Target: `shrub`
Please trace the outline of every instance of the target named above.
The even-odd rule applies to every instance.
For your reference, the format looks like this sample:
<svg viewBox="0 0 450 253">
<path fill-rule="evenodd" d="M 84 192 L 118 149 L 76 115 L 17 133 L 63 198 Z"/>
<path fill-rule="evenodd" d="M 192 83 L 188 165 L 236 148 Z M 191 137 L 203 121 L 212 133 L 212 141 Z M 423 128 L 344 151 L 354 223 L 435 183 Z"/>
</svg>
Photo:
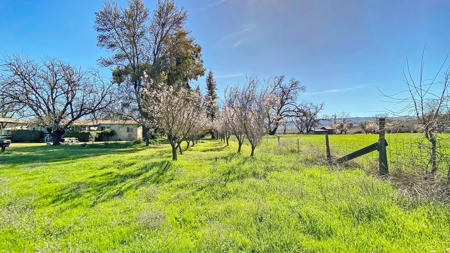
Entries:
<svg viewBox="0 0 450 253">
<path fill-rule="evenodd" d="M 95 138 L 95 141 L 104 141 L 113 136 L 117 134 L 116 133 L 114 130 L 109 129 L 105 129 L 101 131 L 99 131 L 91 132 L 91 136 L 92 134 Z"/>
<path fill-rule="evenodd" d="M 44 137 L 43 132 L 39 131 L 31 130 L 16 130 L 12 132 L 11 139 L 12 142 L 22 142 L 35 143 L 42 142 L 42 140 Z"/>
<path fill-rule="evenodd" d="M 108 129 L 106 129 L 101 132 L 102 136 L 109 137 L 111 137 L 115 135 L 116 134 L 114 130 Z"/>
</svg>

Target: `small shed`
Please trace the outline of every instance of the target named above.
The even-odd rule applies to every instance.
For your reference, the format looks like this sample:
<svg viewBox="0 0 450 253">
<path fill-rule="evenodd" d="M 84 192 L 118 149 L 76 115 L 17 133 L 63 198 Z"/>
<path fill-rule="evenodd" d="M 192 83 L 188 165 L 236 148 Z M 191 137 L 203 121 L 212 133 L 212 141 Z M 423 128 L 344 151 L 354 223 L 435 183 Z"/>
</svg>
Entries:
<svg viewBox="0 0 450 253">
<path fill-rule="evenodd" d="M 334 134 L 335 130 L 336 129 L 330 126 L 324 126 L 326 127 L 322 127 L 318 129 L 316 129 L 314 130 L 314 134 Z"/>
</svg>

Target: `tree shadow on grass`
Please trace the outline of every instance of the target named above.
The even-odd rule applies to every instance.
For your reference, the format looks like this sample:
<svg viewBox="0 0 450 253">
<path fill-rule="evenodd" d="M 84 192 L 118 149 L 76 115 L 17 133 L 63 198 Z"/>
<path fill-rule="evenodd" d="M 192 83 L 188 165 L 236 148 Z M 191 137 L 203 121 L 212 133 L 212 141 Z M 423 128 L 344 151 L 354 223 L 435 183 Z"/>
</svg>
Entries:
<svg viewBox="0 0 450 253">
<path fill-rule="evenodd" d="M 234 161 L 232 160 L 240 159 L 244 159 L 239 163 L 245 163 L 251 157 L 243 157 L 242 153 L 238 153 L 234 151 L 232 152 L 230 152 L 224 155 L 219 155 L 207 158 L 205 159 L 210 160 L 211 160 L 215 162 L 223 162 L 228 163 Z"/>
<path fill-rule="evenodd" d="M 244 157 L 246 158 L 242 158 L 235 164 L 233 164 L 225 170 L 222 174 L 225 180 L 225 182 L 232 182 L 238 180 L 242 180 L 251 177 L 248 170 L 242 170 L 242 168 L 246 163 L 254 160 L 254 158 L 252 157 Z M 230 160 L 237 156 L 230 156 Z"/>
<path fill-rule="evenodd" d="M 79 159 L 91 157 L 108 154 L 119 154 L 123 153 L 129 154 L 133 152 L 138 152 L 146 147 L 142 145 L 134 145 L 131 143 L 115 143 L 106 145 L 102 144 L 73 145 L 49 146 L 36 146 L 14 147 L 9 148 L 7 152 L 0 156 L 0 161 L 9 166 L 13 166 L 24 165 L 38 162 L 43 163 L 54 162 L 71 161 Z"/>
<path fill-rule="evenodd" d="M 56 195 L 46 196 L 44 198 L 52 198 L 51 204 L 56 205 L 62 205 L 67 207 L 65 208 L 72 208 L 87 203 L 83 201 L 89 201 L 91 206 L 95 206 L 99 203 L 107 201 L 121 196 L 128 191 L 135 190 L 144 185 L 153 184 L 159 184 L 172 181 L 174 176 L 174 173 L 167 173 L 172 167 L 172 163 L 169 161 L 157 161 L 134 167 L 124 172 L 107 172 L 97 175 L 92 176 L 83 181 L 73 182 L 58 190 Z"/>
<path fill-rule="evenodd" d="M 229 148 L 229 146 L 226 146 L 224 143 L 223 145 L 216 147 L 212 147 L 205 149 L 198 150 L 201 152 L 215 152 L 222 151 Z"/>
</svg>

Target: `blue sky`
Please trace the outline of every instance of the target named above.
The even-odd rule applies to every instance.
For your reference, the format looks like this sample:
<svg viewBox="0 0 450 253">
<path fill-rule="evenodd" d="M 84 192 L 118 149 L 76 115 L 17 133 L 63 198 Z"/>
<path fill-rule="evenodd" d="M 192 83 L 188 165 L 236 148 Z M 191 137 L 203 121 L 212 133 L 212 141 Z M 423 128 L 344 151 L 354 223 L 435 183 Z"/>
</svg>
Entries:
<svg viewBox="0 0 450 253">
<path fill-rule="evenodd" d="M 397 106 L 386 102 L 378 89 L 390 94 L 404 90 L 403 71 L 408 56 L 413 72 L 417 73 L 422 49 L 426 43 L 425 74 L 429 76 L 436 70 L 450 50 L 450 0 L 400 0 L 396 1 L 372 0 L 368 1 L 344 0 L 175 0 L 176 5 L 183 6 L 188 12 L 189 18 L 186 26 L 202 47 L 205 68 L 214 72 L 220 97 L 226 86 L 245 82 L 246 75 L 255 75 L 262 80 L 279 75 L 285 75 L 287 79 L 295 78 L 307 87 L 307 92 L 300 95 L 299 101 L 325 102 L 324 114 L 348 112 L 353 116 L 371 116 L 385 112 L 385 108 L 396 110 Z M 89 0 L 0 0 L 0 54 L 20 53 L 35 58 L 50 56 L 85 67 L 99 67 L 96 62 L 98 58 L 110 54 L 96 46 L 96 33 L 93 28 L 95 17 L 94 12 L 101 9 L 103 1 Z M 156 5 L 156 1 L 143 0 L 152 11 Z M 103 69 L 102 73 L 109 77 L 109 69 Z M 119 4 L 124 6 L 127 1 L 119 0 Z M 197 81 L 204 86 L 204 77 Z"/>
</svg>

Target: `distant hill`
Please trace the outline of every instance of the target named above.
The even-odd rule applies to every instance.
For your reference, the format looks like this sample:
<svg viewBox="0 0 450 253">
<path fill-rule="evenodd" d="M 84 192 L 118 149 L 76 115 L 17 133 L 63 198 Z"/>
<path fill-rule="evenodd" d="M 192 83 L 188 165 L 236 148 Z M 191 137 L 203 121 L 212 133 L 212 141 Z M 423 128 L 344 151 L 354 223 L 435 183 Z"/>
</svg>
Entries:
<svg viewBox="0 0 450 253">
<path fill-rule="evenodd" d="M 346 123 L 348 124 L 352 123 L 355 127 L 356 126 L 362 122 L 373 121 L 377 119 L 376 117 L 349 117 L 351 118 L 346 118 Z M 334 119 L 321 119 L 318 128 L 320 128 L 326 126 L 330 126 L 334 124 Z M 406 120 L 410 117 L 407 116 L 401 116 L 397 117 L 389 117 L 386 119 Z M 287 125 L 287 130 L 296 130 L 295 124 L 289 123 Z M 285 128 L 281 125 L 277 131 L 281 131 Z M 342 118 L 336 118 L 336 122 L 338 122 L 342 121 Z"/>
</svg>

